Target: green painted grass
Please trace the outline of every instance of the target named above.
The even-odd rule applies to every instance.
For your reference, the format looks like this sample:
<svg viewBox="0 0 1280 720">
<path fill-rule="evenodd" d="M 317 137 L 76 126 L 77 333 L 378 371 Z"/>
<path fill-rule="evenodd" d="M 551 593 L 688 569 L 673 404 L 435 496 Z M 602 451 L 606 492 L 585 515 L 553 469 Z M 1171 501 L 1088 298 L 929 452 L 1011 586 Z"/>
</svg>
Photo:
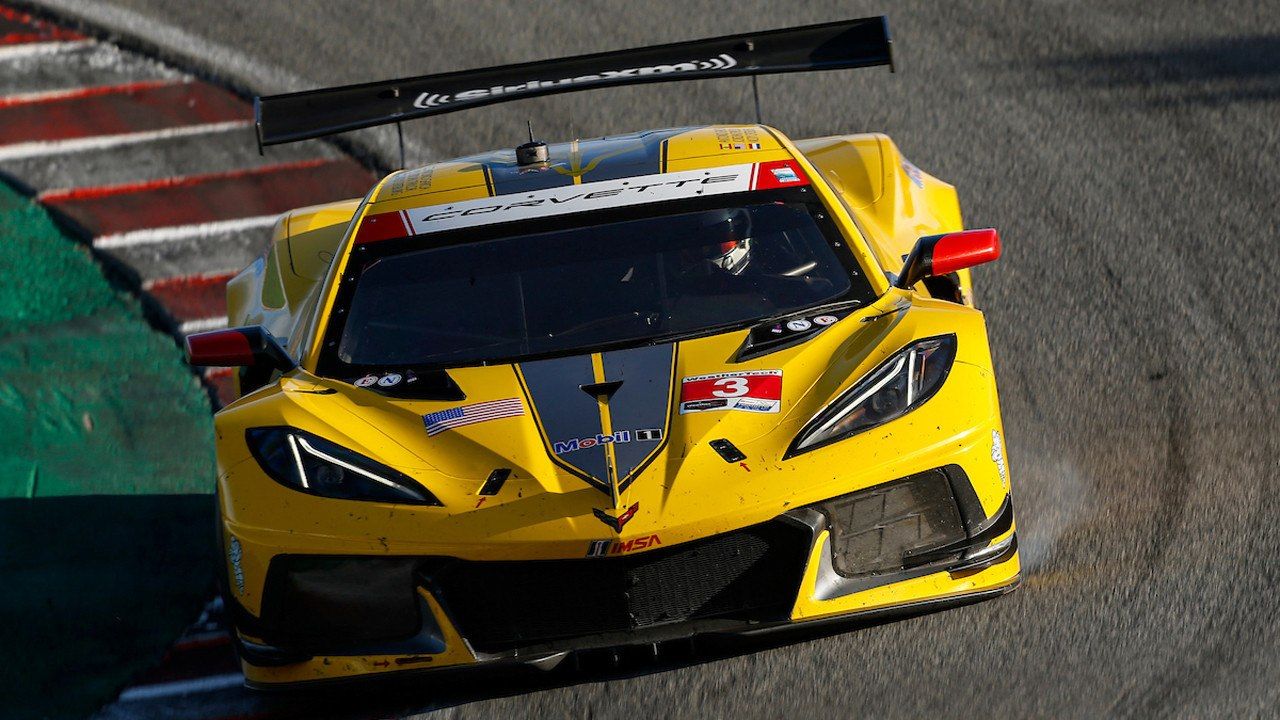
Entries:
<svg viewBox="0 0 1280 720">
<path fill-rule="evenodd" d="M 210 408 L 205 392 L 185 365 L 174 340 L 148 326 L 135 299 L 110 287 L 86 248 L 63 237 L 43 208 L 0 183 L 0 315 L 0 498 L 104 494 L 211 493 L 214 479 Z"/>
</svg>

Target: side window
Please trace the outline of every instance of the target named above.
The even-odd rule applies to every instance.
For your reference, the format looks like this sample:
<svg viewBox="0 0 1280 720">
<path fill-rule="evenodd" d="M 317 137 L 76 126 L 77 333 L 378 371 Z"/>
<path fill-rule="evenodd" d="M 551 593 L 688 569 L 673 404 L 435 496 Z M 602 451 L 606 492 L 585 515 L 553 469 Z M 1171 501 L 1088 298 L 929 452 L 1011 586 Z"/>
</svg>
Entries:
<svg viewBox="0 0 1280 720">
<path fill-rule="evenodd" d="M 263 280 L 262 295 L 262 304 L 265 309 L 279 309 L 285 305 L 285 296 L 277 256 L 280 244 L 275 244 L 266 251 L 266 267 Z"/>
<path fill-rule="evenodd" d="M 842 193 L 834 190 L 833 194 L 842 206 L 846 214 L 853 223 L 858 232 L 866 239 L 866 234 L 857 219 L 857 216 L 847 202 Z M 881 262 L 877 252 L 872 248 L 869 254 L 872 259 L 877 265 L 874 269 L 878 269 L 883 276 L 887 278 L 892 282 L 896 279 L 896 273 L 899 268 L 889 269 L 885 268 Z"/>
</svg>

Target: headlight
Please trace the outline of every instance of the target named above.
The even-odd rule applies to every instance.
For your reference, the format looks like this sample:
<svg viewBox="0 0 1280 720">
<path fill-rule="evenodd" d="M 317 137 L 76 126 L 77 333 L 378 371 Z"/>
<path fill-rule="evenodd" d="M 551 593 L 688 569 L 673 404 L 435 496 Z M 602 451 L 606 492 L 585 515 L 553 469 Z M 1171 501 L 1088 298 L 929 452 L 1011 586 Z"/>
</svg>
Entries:
<svg viewBox="0 0 1280 720">
<path fill-rule="evenodd" d="M 318 496 L 341 499 L 438 506 L 442 504 L 435 496 L 407 475 L 315 435 L 287 427 L 250 428 L 246 432 L 246 440 L 250 450 L 263 469 L 276 481 L 294 490 Z"/>
<path fill-rule="evenodd" d="M 816 415 L 794 440 L 786 455 L 790 457 L 845 438 L 902 416 L 930 398 L 944 382 L 955 356 L 956 340 L 955 335 L 944 335 L 917 341 L 892 356 Z"/>
</svg>

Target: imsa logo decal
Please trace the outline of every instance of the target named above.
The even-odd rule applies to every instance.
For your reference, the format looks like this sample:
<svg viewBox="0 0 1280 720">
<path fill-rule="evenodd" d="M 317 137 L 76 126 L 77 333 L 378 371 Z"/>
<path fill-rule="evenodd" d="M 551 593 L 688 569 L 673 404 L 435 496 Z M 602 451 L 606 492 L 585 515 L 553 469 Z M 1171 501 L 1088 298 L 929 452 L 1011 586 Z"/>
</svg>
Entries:
<svg viewBox="0 0 1280 720">
<path fill-rule="evenodd" d="M 591 541 L 586 557 L 602 557 L 608 555 L 624 554 L 655 547 L 662 544 L 660 538 L 656 533 L 648 536 L 633 538 L 626 541 L 613 541 L 607 540 Z"/>
</svg>

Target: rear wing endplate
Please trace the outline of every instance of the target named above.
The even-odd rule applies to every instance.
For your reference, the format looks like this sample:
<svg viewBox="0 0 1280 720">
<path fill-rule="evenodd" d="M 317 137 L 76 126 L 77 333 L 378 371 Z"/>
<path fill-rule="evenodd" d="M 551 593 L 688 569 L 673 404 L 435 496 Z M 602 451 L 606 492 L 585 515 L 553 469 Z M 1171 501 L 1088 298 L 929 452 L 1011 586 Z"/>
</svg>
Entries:
<svg viewBox="0 0 1280 720">
<path fill-rule="evenodd" d="M 511 65 L 259 97 L 255 101 L 255 119 L 259 148 L 525 98 L 623 85 L 723 77 L 830 70 L 889 65 L 892 71 L 892 46 L 885 16 L 875 17 Z"/>
</svg>

